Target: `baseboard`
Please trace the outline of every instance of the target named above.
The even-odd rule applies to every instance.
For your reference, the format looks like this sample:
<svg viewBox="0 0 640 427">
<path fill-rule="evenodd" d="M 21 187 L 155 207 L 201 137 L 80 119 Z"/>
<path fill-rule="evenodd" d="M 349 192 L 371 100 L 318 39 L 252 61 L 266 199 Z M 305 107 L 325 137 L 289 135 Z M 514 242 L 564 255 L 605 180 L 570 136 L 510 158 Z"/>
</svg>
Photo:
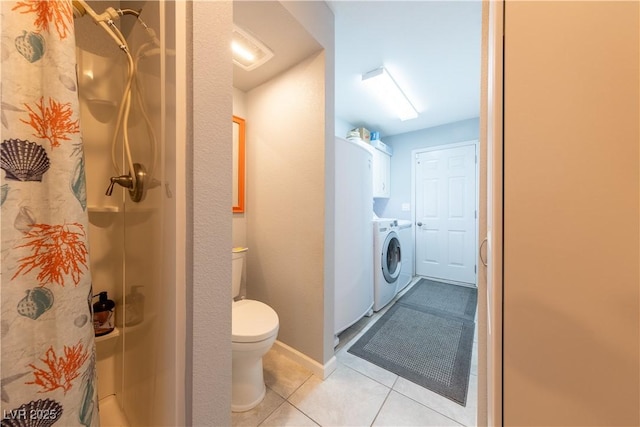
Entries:
<svg viewBox="0 0 640 427">
<path fill-rule="evenodd" d="M 332 356 L 330 360 L 324 365 L 312 359 L 306 355 L 291 347 L 277 340 L 276 340 L 273 346 L 274 349 L 301 365 L 310 370 L 315 375 L 320 378 L 325 379 L 337 368 L 337 360 L 335 356 Z"/>
</svg>

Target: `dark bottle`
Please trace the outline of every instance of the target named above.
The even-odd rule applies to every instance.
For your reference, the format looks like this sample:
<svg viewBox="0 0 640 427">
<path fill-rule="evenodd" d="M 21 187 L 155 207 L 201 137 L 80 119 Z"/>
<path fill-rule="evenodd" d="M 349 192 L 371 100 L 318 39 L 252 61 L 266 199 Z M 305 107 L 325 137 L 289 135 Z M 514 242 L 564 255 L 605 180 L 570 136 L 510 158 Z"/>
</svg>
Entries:
<svg viewBox="0 0 640 427">
<path fill-rule="evenodd" d="M 109 299 L 106 291 L 105 291 L 93 296 L 94 298 L 99 296 L 99 301 L 93 304 L 93 320 L 95 336 L 100 336 L 108 334 L 114 330 L 114 322 L 115 302 Z"/>
</svg>

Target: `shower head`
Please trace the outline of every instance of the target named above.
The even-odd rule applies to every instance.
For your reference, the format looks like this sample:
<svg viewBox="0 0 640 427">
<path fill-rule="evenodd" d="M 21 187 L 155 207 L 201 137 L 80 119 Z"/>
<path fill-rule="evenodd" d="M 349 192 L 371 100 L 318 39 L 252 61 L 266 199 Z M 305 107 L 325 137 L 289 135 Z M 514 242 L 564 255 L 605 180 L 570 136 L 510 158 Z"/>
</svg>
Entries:
<svg viewBox="0 0 640 427">
<path fill-rule="evenodd" d="M 74 19 L 76 19 L 80 18 L 86 14 L 86 10 L 83 4 L 85 2 L 81 2 L 77 0 L 73 0 L 72 2 L 73 14 Z"/>
<path fill-rule="evenodd" d="M 73 14 L 74 18 L 80 18 L 85 15 L 89 15 L 95 23 L 106 22 L 112 21 L 117 19 L 123 14 L 116 11 L 113 7 L 108 7 L 102 14 L 98 14 L 87 4 L 85 0 L 73 0 L 72 3 Z"/>
<path fill-rule="evenodd" d="M 142 9 L 138 10 L 128 9 L 115 9 L 109 6 L 102 14 L 98 14 L 87 4 L 85 0 L 72 0 L 72 6 L 74 19 L 80 18 L 87 14 L 97 23 L 100 22 L 104 22 L 117 19 L 121 16 L 128 15 L 133 15 L 138 19 Z"/>
<path fill-rule="evenodd" d="M 85 0 L 72 0 L 72 7 L 74 19 L 83 17 L 85 15 L 89 15 L 94 22 L 94 23 L 103 28 L 106 32 L 117 44 L 123 51 L 128 52 L 128 46 L 125 38 L 113 22 L 121 16 L 128 15 L 134 15 L 138 21 L 141 21 L 139 17 L 141 10 L 137 11 L 132 9 L 119 9 L 117 10 L 112 7 L 108 7 L 101 14 L 97 14 L 87 3 Z M 146 32 L 150 32 L 148 28 Z"/>
</svg>

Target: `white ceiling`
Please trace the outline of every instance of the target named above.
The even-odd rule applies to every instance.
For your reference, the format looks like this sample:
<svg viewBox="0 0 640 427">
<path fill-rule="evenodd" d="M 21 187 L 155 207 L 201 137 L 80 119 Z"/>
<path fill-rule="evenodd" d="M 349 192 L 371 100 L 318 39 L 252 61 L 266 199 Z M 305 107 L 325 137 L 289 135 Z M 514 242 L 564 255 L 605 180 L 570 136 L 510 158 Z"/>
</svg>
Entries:
<svg viewBox="0 0 640 427">
<path fill-rule="evenodd" d="M 250 1 L 236 0 L 233 4 L 234 23 L 250 33 L 267 46 L 274 51 L 274 57 L 263 65 L 251 71 L 246 71 L 235 65 L 233 67 L 234 72 L 233 77 L 234 87 L 246 92 L 267 81 L 308 57 L 323 48 L 279 2 L 269 1 Z"/>
<path fill-rule="evenodd" d="M 481 1 L 451 1 L 333 1 L 327 2 L 334 12 L 336 29 L 336 116 L 356 126 L 364 126 L 371 130 L 379 130 L 382 136 L 397 134 L 480 116 Z M 361 74 L 384 65 L 418 110 L 419 118 L 401 122 L 361 86 Z"/>
<path fill-rule="evenodd" d="M 327 1 L 329 7 L 334 11 L 336 35 L 336 117 L 353 125 L 379 131 L 383 137 L 440 125 L 479 116 L 480 101 L 481 27 L 481 1 L 450 0 L 446 1 L 395 1 Z M 240 1 L 234 2 L 234 21 L 252 32 L 275 52 L 275 57 L 262 67 L 251 72 L 242 72 L 234 65 L 234 85 L 245 92 L 295 64 L 321 48 L 310 35 L 294 20 L 278 2 Z M 384 65 L 412 101 L 420 113 L 418 118 L 402 122 L 362 88 L 360 75 Z"/>
</svg>

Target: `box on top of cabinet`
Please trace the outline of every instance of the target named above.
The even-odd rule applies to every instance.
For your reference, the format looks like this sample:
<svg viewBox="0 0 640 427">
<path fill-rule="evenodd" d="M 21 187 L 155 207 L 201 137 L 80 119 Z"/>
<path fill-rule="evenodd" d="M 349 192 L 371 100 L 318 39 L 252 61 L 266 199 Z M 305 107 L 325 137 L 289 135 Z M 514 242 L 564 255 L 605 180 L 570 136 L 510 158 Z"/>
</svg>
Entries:
<svg viewBox="0 0 640 427">
<path fill-rule="evenodd" d="M 384 143 L 380 140 L 371 140 L 370 143 L 373 147 L 389 155 L 393 155 L 393 151 L 391 147 Z"/>
<path fill-rule="evenodd" d="M 350 132 L 358 132 L 360 137 L 364 142 L 369 143 L 370 143 L 371 139 L 370 131 L 363 127 L 359 127 L 361 128 L 356 128 L 351 130 Z"/>
</svg>

